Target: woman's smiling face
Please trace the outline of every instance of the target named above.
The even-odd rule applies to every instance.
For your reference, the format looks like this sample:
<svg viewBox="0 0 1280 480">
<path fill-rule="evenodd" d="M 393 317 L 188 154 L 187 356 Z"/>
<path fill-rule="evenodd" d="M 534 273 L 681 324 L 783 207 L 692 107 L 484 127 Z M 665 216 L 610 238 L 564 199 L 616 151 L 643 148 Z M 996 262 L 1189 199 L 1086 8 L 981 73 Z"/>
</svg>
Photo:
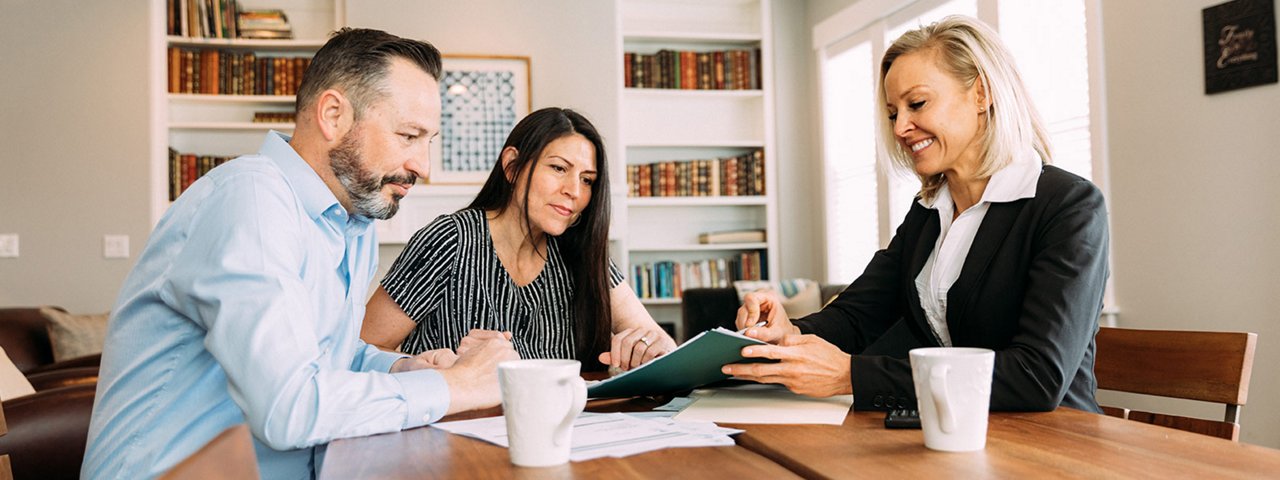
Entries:
<svg viewBox="0 0 1280 480">
<path fill-rule="evenodd" d="M 971 175 L 981 165 L 982 137 L 986 127 L 985 105 L 979 81 L 969 88 L 941 68 L 936 51 L 928 48 L 899 56 L 893 63 L 884 79 L 885 101 L 894 134 L 903 149 L 911 153 L 917 174 L 927 177 L 947 172 L 963 172 Z"/>
</svg>

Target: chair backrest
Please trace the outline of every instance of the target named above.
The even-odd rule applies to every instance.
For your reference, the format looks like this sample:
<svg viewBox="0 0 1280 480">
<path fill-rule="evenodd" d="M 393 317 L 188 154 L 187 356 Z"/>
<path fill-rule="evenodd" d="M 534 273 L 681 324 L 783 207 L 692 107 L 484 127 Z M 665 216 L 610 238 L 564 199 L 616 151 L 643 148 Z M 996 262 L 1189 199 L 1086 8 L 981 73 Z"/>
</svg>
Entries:
<svg viewBox="0 0 1280 480">
<path fill-rule="evenodd" d="M 167 480 L 197 478 L 206 480 L 221 479 L 234 480 L 260 478 L 251 435 L 247 424 L 240 424 L 229 428 L 161 476 L 161 480 Z"/>
<path fill-rule="evenodd" d="M 0 308 L 0 344 L 18 369 L 25 374 L 40 366 L 53 363 L 53 354 L 47 330 L 48 320 L 40 313 L 40 308 Z"/>
<path fill-rule="evenodd" d="M 740 305 L 736 289 L 732 287 L 714 287 L 712 288 L 697 288 L 687 289 L 682 292 L 682 313 L 683 333 L 686 339 L 694 336 L 703 331 L 719 327 L 736 330 L 734 322 Z M 844 290 L 848 286 L 841 284 L 821 284 L 820 289 L 820 300 L 825 307 L 827 301 Z"/>
<path fill-rule="evenodd" d="M 1256 342 L 1256 333 L 1143 330 L 1101 327 L 1096 337 L 1096 356 L 1094 369 L 1099 389 L 1226 404 L 1222 421 L 1104 407 L 1110 415 L 1238 441 L 1240 408 L 1246 403 Z"/>
</svg>

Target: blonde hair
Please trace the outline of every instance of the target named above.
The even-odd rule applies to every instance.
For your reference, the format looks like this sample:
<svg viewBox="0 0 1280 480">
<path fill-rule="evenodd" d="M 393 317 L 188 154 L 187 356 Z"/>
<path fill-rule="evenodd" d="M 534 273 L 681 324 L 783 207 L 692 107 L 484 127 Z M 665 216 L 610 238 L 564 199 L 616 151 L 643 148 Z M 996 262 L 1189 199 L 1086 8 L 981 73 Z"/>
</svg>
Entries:
<svg viewBox="0 0 1280 480">
<path fill-rule="evenodd" d="M 1051 162 L 1049 137 L 1023 83 L 1012 56 L 994 31 L 979 20 L 967 16 L 953 15 L 933 24 L 904 33 L 886 51 L 881 62 L 878 91 L 882 109 L 878 124 L 887 157 L 894 167 L 914 172 L 914 162 L 909 152 L 902 147 L 895 134 L 887 106 L 882 100 L 886 99 L 884 80 L 894 61 L 903 55 L 932 49 L 936 54 L 941 68 L 968 89 L 981 80 L 989 106 L 985 111 L 987 126 L 981 145 L 983 155 L 977 177 L 987 178 L 1012 162 L 1016 157 L 1032 147 L 1039 154 L 1043 165 Z M 932 200 L 945 180 L 941 173 L 930 177 L 920 177 L 922 187 L 919 195 L 927 201 Z"/>
</svg>

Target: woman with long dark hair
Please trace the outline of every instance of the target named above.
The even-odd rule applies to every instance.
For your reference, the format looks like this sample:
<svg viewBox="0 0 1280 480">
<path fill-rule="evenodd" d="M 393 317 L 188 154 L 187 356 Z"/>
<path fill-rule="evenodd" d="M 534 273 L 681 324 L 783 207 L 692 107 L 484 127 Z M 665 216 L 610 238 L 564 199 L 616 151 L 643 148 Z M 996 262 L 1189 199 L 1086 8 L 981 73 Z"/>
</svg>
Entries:
<svg viewBox="0 0 1280 480">
<path fill-rule="evenodd" d="M 508 331 L 521 358 L 577 358 L 588 371 L 609 366 L 628 369 L 674 349 L 676 344 L 650 317 L 607 255 L 610 216 L 608 164 L 601 136 L 587 119 L 570 109 L 544 108 L 522 119 L 511 132 L 492 172 L 476 198 L 463 210 L 439 217 L 414 235 L 368 304 L 361 336 L 369 344 L 414 355 L 428 351 L 437 351 L 430 361 L 443 368 L 451 364 L 462 339 L 473 329 Z"/>
</svg>

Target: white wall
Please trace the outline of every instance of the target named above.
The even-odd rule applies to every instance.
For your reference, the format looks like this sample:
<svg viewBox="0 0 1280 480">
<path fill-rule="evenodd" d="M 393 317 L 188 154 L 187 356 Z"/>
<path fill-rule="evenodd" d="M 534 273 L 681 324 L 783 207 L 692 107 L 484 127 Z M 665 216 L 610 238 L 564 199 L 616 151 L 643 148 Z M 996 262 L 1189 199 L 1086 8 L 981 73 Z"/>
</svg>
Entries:
<svg viewBox="0 0 1280 480">
<path fill-rule="evenodd" d="M 1147 1 L 1102 1 L 1108 120 L 1114 274 L 1121 327 L 1257 332 L 1259 338 L 1249 401 L 1242 413 L 1242 441 L 1280 448 L 1280 379 L 1269 367 L 1280 363 L 1280 185 L 1280 85 L 1274 84 L 1205 96 L 1201 10 L 1221 0 L 1180 0 L 1164 2 L 1152 9 Z M 1158 411 L 1201 412 L 1210 418 L 1221 415 L 1221 408 L 1185 408 L 1162 402 L 1151 406 Z"/>
<path fill-rule="evenodd" d="M 776 151 L 772 158 L 781 159 L 777 169 L 778 201 L 780 233 L 780 278 L 801 278 L 820 279 L 823 272 L 820 245 L 815 242 L 821 238 L 821 210 L 814 207 L 822 204 L 821 189 L 821 159 L 817 157 L 817 112 L 810 107 L 816 102 L 815 57 L 809 41 L 811 29 L 805 3 L 788 0 L 774 0 L 772 13 L 773 29 L 775 93 Z"/>
<path fill-rule="evenodd" d="M 148 29 L 147 0 L 109 2 L 0 0 L 0 100 L 0 233 L 20 234 L 21 257 L 0 260 L 0 306 L 58 304 L 74 312 L 99 312 L 109 310 L 134 259 L 106 260 L 102 254 L 103 234 L 125 234 L 131 237 L 131 255 L 136 256 L 149 235 Z"/>
</svg>

